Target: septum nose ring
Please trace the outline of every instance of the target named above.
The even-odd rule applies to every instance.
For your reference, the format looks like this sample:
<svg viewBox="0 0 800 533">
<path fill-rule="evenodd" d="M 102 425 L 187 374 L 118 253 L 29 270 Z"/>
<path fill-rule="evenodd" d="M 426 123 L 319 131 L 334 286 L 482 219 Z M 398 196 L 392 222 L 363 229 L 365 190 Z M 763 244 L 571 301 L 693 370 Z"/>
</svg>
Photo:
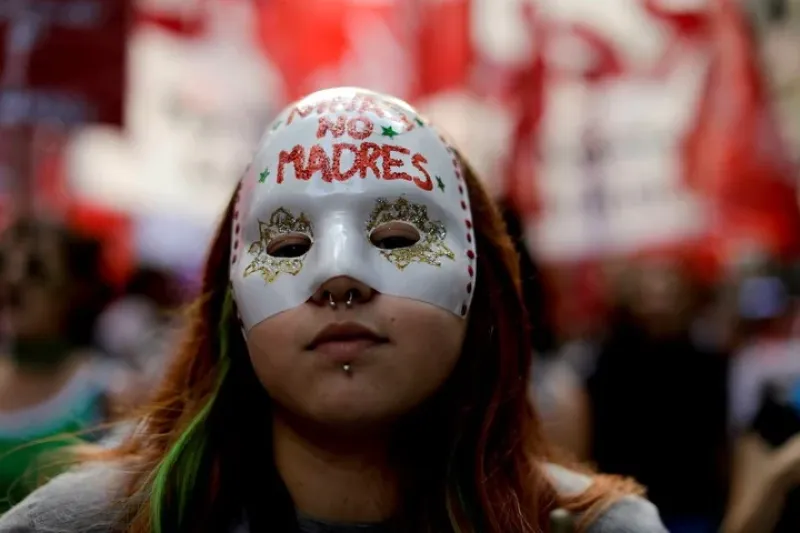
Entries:
<svg viewBox="0 0 800 533">
<path fill-rule="evenodd" d="M 345 304 L 348 309 L 352 308 L 356 294 L 356 291 L 351 289 L 347 293 L 347 299 L 345 302 Z M 326 291 L 327 293 L 329 306 L 335 310 L 337 307 L 337 302 L 334 297 L 332 291 Z M 344 363 L 341 367 L 342 371 L 349 376 L 352 372 L 352 368 L 350 363 Z"/>
<path fill-rule="evenodd" d="M 352 308 L 354 302 L 355 296 L 355 290 L 349 290 L 347 293 L 347 299 L 345 302 L 347 309 Z M 332 292 L 326 291 L 328 295 L 328 301 L 329 305 L 332 309 L 336 309 L 338 304 L 334 297 Z"/>
</svg>

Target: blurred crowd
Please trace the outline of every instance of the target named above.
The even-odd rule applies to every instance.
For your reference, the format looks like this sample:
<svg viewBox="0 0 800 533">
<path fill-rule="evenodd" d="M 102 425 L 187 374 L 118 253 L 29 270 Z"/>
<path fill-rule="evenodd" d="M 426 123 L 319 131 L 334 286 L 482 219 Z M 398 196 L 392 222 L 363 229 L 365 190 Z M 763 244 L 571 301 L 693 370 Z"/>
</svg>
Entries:
<svg viewBox="0 0 800 533">
<path fill-rule="evenodd" d="M 798 531 L 800 484 L 800 285 L 796 267 L 756 253 L 733 266 L 723 279 L 713 284 L 703 281 L 695 266 L 677 256 L 642 257 L 606 274 L 608 302 L 603 312 L 586 321 L 576 314 L 567 327 L 555 327 L 544 279 L 518 233 L 526 303 L 531 315 L 531 340 L 537 355 L 529 390 L 552 441 L 572 458 L 592 464 L 600 470 L 632 477 L 647 487 L 648 497 L 656 504 L 669 531 L 680 533 Z M 509 213 L 509 228 L 519 230 L 518 221 Z"/>
<path fill-rule="evenodd" d="M 179 319 L 180 287 L 167 272 L 142 266 L 122 288 L 115 288 L 103 274 L 100 243 L 67 228 L 44 220 L 22 219 L 5 229 L 0 240 L 0 484 L 0 513 L 8 508 L 62 466 L 53 451 L 82 442 L 111 442 L 119 428 L 108 423 L 141 404 L 161 374 Z"/>
</svg>

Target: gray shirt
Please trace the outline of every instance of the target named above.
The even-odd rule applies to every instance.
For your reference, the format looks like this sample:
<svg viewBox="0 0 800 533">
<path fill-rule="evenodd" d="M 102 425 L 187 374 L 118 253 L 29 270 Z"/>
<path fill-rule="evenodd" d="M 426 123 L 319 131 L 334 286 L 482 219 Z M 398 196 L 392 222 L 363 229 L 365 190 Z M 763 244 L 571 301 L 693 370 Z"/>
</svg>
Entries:
<svg viewBox="0 0 800 533">
<path fill-rule="evenodd" d="M 116 505 L 122 497 L 124 471 L 109 465 L 91 465 L 59 476 L 34 492 L 18 505 L 0 518 L 0 533 L 107 533 L 118 529 L 120 520 L 117 509 L 122 506 Z M 625 497 L 606 510 L 586 533 L 669 533 L 661 523 L 657 509 L 646 500 L 636 497 Z M 591 479 L 556 465 L 548 465 L 548 471 L 558 490 L 565 494 L 580 493 L 591 484 Z M 378 526 L 349 526 L 320 523 L 306 518 L 301 524 L 305 531 L 311 533 L 383 533 Z M 233 527 L 230 533 L 249 533 L 245 524 Z"/>
</svg>

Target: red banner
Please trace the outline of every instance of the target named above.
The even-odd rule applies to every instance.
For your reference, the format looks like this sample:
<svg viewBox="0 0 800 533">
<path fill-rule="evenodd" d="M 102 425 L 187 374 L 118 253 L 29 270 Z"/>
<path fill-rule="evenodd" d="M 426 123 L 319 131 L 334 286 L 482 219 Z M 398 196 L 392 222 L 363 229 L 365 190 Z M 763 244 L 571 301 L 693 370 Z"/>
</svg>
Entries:
<svg viewBox="0 0 800 533">
<path fill-rule="evenodd" d="M 527 17 L 532 38 L 531 60 L 517 74 L 516 94 L 511 94 L 510 108 L 519 109 L 509 170 L 509 194 L 532 226 L 551 232 L 545 257 L 556 241 L 588 243 L 562 253 L 573 260 L 667 249 L 695 249 L 698 238 L 717 251 L 717 260 L 724 260 L 739 246 L 758 246 L 777 256 L 800 252 L 800 218 L 796 196 L 795 171 L 771 108 L 771 98 L 757 59 L 758 50 L 741 7 L 734 0 L 715 0 L 703 9 L 677 11 L 661 0 L 641 0 L 641 21 L 670 31 L 644 61 L 625 50 L 621 35 L 602 34 L 603 24 L 594 25 L 586 13 L 573 20 L 549 18 L 526 5 L 519 17 Z M 652 203 L 650 220 L 662 222 L 637 231 L 641 223 L 626 215 Z M 553 124 L 575 124 L 583 121 L 583 133 L 562 128 L 553 137 Z M 697 115 L 685 112 L 696 108 L 698 85 L 703 88 Z M 571 98 L 570 113 L 564 114 L 564 94 Z M 566 189 L 586 191 L 573 197 L 564 197 Z M 603 235 L 582 229 L 578 227 L 606 228 Z M 622 116 L 630 126 L 610 128 Z M 675 108 L 671 116 L 688 118 L 667 119 L 666 104 Z M 571 205 L 570 220 L 567 224 L 563 208 Z M 631 178 L 623 183 L 619 178 L 632 171 Z M 556 233 L 563 230 L 576 232 L 567 236 Z M 669 177 L 681 172 L 683 181 Z M 560 186 L 553 186 L 555 172 Z"/>
<path fill-rule="evenodd" d="M 100 205 L 79 201 L 69 190 L 65 174 L 64 150 L 68 136 L 43 130 L 38 132 L 33 152 L 37 163 L 35 184 L 33 188 L 35 196 L 34 203 L 36 213 L 45 213 L 84 235 L 97 239 L 102 245 L 102 266 L 105 279 L 120 287 L 126 282 L 135 264 L 133 237 L 133 222 L 129 216 Z M 0 214 L 6 213 L 0 208 Z"/>
<path fill-rule="evenodd" d="M 721 258 L 728 259 L 742 246 L 756 245 L 773 254 L 782 256 L 800 253 L 800 214 L 797 203 L 797 169 L 781 136 L 764 74 L 760 69 L 755 40 L 747 21 L 739 7 L 729 0 L 717 0 L 712 11 L 711 33 L 714 45 L 714 58 L 706 81 L 699 111 L 694 127 L 687 139 L 685 153 L 686 177 L 689 185 L 708 198 L 715 211 L 713 231 Z"/>
<path fill-rule="evenodd" d="M 7 126 L 47 123 L 75 124 L 100 122 L 114 124 L 122 124 L 125 81 L 127 31 L 129 23 L 130 0 L 3 0 L 0 4 L 0 124 Z"/>
<path fill-rule="evenodd" d="M 209 27 L 209 0 L 193 0 L 176 4 L 167 1 L 165 6 L 157 1 L 150 1 L 140 0 L 135 4 L 134 28 L 138 28 L 150 26 L 157 27 L 167 32 L 187 38 L 203 37 L 207 32 Z"/>
<path fill-rule="evenodd" d="M 412 100 L 465 83 L 471 58 L 469 14 L 469 2 L 465 0 L 434 2 L 388 0 L 369 2 L 346 0 L 271 0 L 258 2 L 260 12 L 259 29 L 264 53 L 280 72 L 284 80 L 286 99 L 293 100 L 319 89 L 342 85 L 356 85 L 387 92 L 399 97 Z"/>
<path fill-rule="evenodd" d="M 416 37 L 418 60 L 418 67 L 415 74 L 418 80 L 418 93 L 413 97 L 423 97 L 442 92 L 462 88 L 470 76 L 475 59 L 471 36 L 471 12 L 469 0 L 441 0 L 434 2 L 426 1 L 418 3 L 419 23 Z"/>
</svg>

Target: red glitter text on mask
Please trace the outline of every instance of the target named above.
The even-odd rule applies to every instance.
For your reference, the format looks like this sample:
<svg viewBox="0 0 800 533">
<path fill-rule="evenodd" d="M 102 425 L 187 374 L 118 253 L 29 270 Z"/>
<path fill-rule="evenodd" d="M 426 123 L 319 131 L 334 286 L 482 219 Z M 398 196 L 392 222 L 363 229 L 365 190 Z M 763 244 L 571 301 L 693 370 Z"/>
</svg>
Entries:
<svg viewBox="0 0 800 533">
<path fill-rule="evenodd" d="M 306 118 L 310 116 L 320 116 L 320 127 L 318 131 L 318 138 L 322 137 L 330 129 L 336 138 L 340 136 L 342 115 L 358 114 L 354 120 L 364 119 L 367 113 L 371 113 L 380 118 L 386 118 L 397 121 L 403 124 L 405 132 L 413 130 L 416 126 L 413 116 L 409 117 L 407 111 L 401 107 L 385 101 L 380 100 L 371 95 L 358 94 L 351 96 L 339 96 L 322 100 L 312 103 L 295 105 L 289 112 L 285 124 L 290 125 L 298 118 Z M 368 135 L 361 137 L 352 134 L 348 126 L 348 135 L 360 140 L 365 139 Z M 360 132 L 366 131 L 366 124 L 363 130 L 352 130 Z M 330 118 L 330 116 L 339 114 L 336 119 Z"/>
<path fill-rule="evenodd" d="M 357 140 L 363 140 L 369 137 L 374 131 L 374 124 L 370 119 L 365 116 L 361 115 L 348 119 L 346 115 L 338 115 L 335 120 L 329 116 L 323 116 L 319 118 L 319 124 L 317 132 L 317 138 L 321 139 L 329 133 L 335 138 L 339 138 L 345 134 Z"/>
<path fill-rule="evenodd" d="M 426 191 L 433 191 L 433 182 L 426 167 L 428 161 L 421 153 L 413 153 L 406 147 L 368 142 L 356 143 L 333 143 L 330 155 L 322 145 L 314 144 L 308 151 L 301 145 L 296 145 L 290 150 L 280 151 L 276 181 L 279 185 L 285 181 L 285 167 L 293 166 L 295 179 L 307 181 L 317 174 L 321 174 L 321 179 L 326 182 L 344 182 L 358 175 L 362 179 L 366 179 L 369 171 L 379 180 L 402 180 L 411 182 L 419 188 Z M 417 171 L 417 175 L 413 175 L 400 169 L 407 163 Z M 345 153 L 349 155 L 346 159 L 351 161 L 349 168 L 343 169 L 342 164 L 347 165 L 347 161 L 343 161 Z"/>
</svg>

